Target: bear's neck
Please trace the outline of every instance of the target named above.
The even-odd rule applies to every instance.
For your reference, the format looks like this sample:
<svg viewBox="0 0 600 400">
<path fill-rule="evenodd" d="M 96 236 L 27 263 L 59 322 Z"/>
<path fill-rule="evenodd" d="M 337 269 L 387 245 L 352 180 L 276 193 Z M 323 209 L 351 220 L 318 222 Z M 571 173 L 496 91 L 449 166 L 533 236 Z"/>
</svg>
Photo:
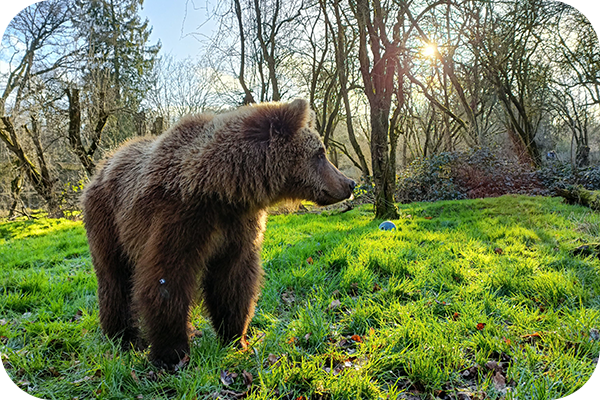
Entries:
<svg viewBox="0 0 600 400">
<path fill-rule="evenodd" d="M 272 169 L 273 162 L 269 158 L 267 149 L 255 144 L 240 140 L 226 140 L 224 144 L 216 140 L 204 147 L 202 153 L 192 153 L 182 159 L 179 180 L 179 187 L 184 197 L 213 198 L 233 206 L 259 210 L 267 207 L 274 201 L 281 182 Z"/>
</svg>

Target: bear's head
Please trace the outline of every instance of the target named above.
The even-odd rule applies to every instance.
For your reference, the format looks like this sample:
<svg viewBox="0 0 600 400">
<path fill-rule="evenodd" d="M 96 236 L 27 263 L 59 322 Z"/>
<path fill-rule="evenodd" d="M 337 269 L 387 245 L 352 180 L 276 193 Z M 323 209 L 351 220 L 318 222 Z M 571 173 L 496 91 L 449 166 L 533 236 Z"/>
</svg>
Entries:
<svg viewBox="0 0 600 400">
<path fill-rule="evenodd" d="M 288 199 L 303 199 L 312 201 L 322 206 L 335 203 L 351 197 L 356 183 L 344 175 L 327 159 L 325 148 L 315 128 L 315 117 L 306 100 L 299 99 L 289 103 L 267 103 L 252 107 L 253 111 L 244 122 L 244 131 L 246 138 L 262 146 L 266 154 L 269 181 L 273 183 L 278 177 L 277 191 L 274 195 L 275 200 Z"/>
</svg>

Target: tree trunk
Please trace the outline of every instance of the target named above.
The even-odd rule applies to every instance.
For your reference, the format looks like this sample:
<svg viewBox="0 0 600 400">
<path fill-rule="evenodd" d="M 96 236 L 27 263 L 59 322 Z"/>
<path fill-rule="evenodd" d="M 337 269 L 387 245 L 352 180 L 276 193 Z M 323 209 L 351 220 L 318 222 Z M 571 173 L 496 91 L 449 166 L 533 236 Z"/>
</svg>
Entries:
<svg viewBox="0 0 600 400">
<path fill-rule="evenodd" d="M 394 203 L 395 174 L 391 170 L 391 165 L 389 161 L 388 150 L 389 109 L 386 110 L 385 107 L 371 107 L 371 148 L 373 179 L 375 186 L 375 217 L 378 219 L 398 219 L 399 215 Z"/>
<path fill-rule="evenodd" d="M 38 160 L 41 165 L 39 169 L 29 158 L 26 154 L 18 139 L 14 125 L 11 118 L 7 116 L 0 117 L 4 126 L 0 125 L 0 138 L 4 141 L 8 148 L 19 160 L 25 174 L 36 192 L 46 201 L 50 218 L 63 216 L 60 206 L 60 202 L 54 190 L 55 179 L 50 176 L 50 171 L 43 156 L 43 150 L 40 143 L 37 130 L 37 125 L 33 127 L 33 134 L 30 133 L 36 149 Z"/>
<path fill-rule="evenodd" d="M 68 136 L 71 147 L 87 172 L 88 176 L 92 176 L 95 169 L 95 164 L 82 143 L 80 134 L 81 128 L 81 110 L 79 98 L 79 89 L 66 89 L 66 93 L 69 101 L 69 119 Z"/>
<path fill-rule="evenodd" d="M 155 136 L 157 136 L 163 133 L 164 129 L 164 120 L 162 116 L 158 116 L 160 117 L 156 117 L 156 118 L 152 125 L 151 134 Z"/>
<path fill-rule="evenodd" d="M 587 167 L 589 164 L 589 160 L 590 148 L 587 143 L 579 144 L 578 142 L 576 153 L 576 163 L 577 167 Z"/>
</svg>

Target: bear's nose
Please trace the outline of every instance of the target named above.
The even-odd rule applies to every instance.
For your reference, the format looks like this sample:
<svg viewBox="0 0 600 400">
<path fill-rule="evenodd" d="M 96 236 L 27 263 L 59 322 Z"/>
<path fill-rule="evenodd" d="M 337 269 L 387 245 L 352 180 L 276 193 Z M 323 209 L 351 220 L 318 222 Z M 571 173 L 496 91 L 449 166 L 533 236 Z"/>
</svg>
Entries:
<svg viewBox="0 0 600 400">
<path fill-rule="evenodd" d="M 355 181 L 351 180 L 350 179 L 349 186 L 351 190 L 353 190 L 355 190 L 353 189 L 357 186 L 356 185 Z"/>
</svg>

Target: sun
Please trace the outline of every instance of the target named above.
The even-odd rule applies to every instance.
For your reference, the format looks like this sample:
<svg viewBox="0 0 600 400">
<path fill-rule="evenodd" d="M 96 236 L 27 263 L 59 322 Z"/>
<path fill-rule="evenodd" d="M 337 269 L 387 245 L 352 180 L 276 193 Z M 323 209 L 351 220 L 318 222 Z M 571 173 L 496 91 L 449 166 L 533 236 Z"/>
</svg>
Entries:
<svg viewBox="0 0 600 400">
<path fill-rule="evenodd" d="M 436 44 L 434 43 L 430 43 L 426 45 L 425 45 L 422 50 L 421 49 L 422 53 L 425 57 L 432 57 L 430 58 L 436 57 L 438 53 L 438 49 Z"/>
</svg>

